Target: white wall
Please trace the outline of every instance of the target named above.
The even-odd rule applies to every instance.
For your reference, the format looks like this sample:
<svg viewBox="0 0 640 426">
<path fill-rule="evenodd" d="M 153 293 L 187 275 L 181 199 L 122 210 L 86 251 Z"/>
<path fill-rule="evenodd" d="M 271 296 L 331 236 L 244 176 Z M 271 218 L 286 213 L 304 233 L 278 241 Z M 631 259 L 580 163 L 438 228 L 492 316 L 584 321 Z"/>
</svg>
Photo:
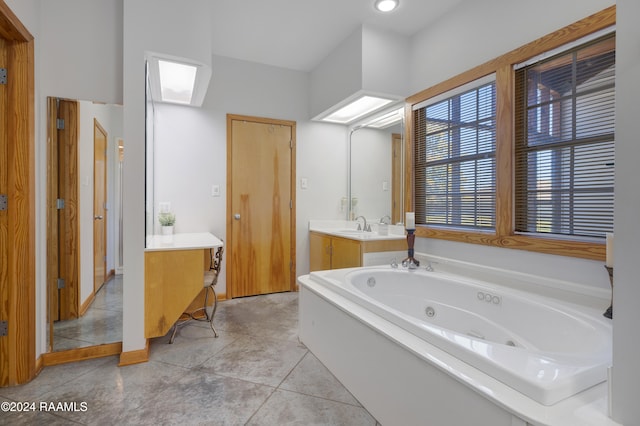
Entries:
<svg viewBox="0 0 640 426">
<path fill-rule="evenodd" d="M 362 28 L 362 88 L 375 93 L 386 94 L 403 98 L 410 95 L 409 82 L 410 69 L 407 65 L 410 57 L 410 38 L 394 32 L 373 27 L 365 24 Z"/>
<path fill-rule="evenodd" d="M 190 232 L 209 231 L 226 241 L 226 198 L 227 194 L 226 169 L 227 154 L 226 117 L 228 113 L 296 121 L 297 211 L 297 269 L 299 274 L 308 272 L 308 220 L 312 218 L 343 219 L 347 212 L 340 212 L 340 199 L 346 195 L 346 155 L 347 149 L 346 128 L 342 126 L 309 122 L 307 118 L 308 92 L 308 74 L 245 61 L 213 56 L 213 77 L 202 109 L 158 103 L 155 107 L 155 208 L 161 202 L 170 202 L 172 211 L 176 214 L 176 232 Z M 226 268 L 223 267 L 218 285 L 220 293 L 226 293 Z M 308 179 L 308 189 L 302 190 L 298 184 L 302 175 Z M 211 196 L 212 185 L 220 185 L 220 197 Z"/>
<path fill-rule="evenodd" d="M 531 3 L 521 1 L 499 0 L 486 0 L 480 1 L 466 0 L 461 2 L 453 9 L 435 23 L 414 36 L 412 43 L 410 87 L 412 93 L 418 92 L 561 28 L 614 4 L 613 0 L 582 0 L 578 3 L 570 0 L 542 0 Z"/>
<path fill-rule="evenodd" d="M 316 116 L 362 89 L 362 28 L 358 28 L 335 49 L 310 73 L 309 98 L 310 117 Z"/>
<path fill-rule="evenodd" d="M 122 0 L 50 0 L 41 2 L 41 37 L 36 41 L 40 46 L 40 59 L 42 63 L 41 81 L 43 96 L 51 96 L 98 101 L 115 104 L 122 104 Z"/>
<path fill-rule="evenodd" d="M 638 259 L 640 235 L 640 228 L 638 224 L 638 212 L 640 212 L 640 188 L 638 184 L 638 163 L 640 159 L 640 145 L 637 138 L 640 133 L 640 121 L 638 117 L 637 101 L 640 97 L 640 87 L 637 83 L 637 79 L 640 74 L 640 28 L 636 19 L 640 14 L 640 3 L 635 0 L 617 0 L 616 104 L 616 158 L 614 266 L 615 270 L 614 305 L 613 413 L 616 420 L 627 425 L 638 424 L 640 417 L 640 405 L 637 398 L 640 393 L 640 368 L 637 363 L 640 358 L 640 342 L 638 328 L 640 324 L 640 284 L 638 278 Z"/>
<path fill-rule="evenodd" d="M 145 71 L 145 52 L 150 51 L 189 58 L 205 63 L 210 63 L 210 3 L 204 0 L 191 0 L 179 2 L 169 0 L 141 1 L 124 2 L 123 38 L 126 42 L 123 49 L 124 129 L 126 149 L 123 171 L 124 177 L 123 199 L 124 213 L 123 318 L 123 352 L 142 350 L 145 346 L 144 329 L 144 255 L 145 233 Z M 180 31 L 170 31 L 171 28 L 180 28 Z"/>
</svg>

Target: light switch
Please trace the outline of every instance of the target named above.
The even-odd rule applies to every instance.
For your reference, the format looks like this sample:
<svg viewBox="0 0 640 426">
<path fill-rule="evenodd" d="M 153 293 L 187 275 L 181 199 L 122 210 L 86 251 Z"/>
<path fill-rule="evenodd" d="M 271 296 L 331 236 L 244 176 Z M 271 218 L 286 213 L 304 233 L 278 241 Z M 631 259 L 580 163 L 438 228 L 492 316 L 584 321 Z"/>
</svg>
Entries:
<svg viewBox="0 0 640 426">
<path fill-rule="evenodd" d="M 388 191 L 389 189 L 389 182 L 387 181 L 383 181 L 382 184 L 382 190 L 384 191 Z"/>
<path fill-rule="evenodd" d="M 211 195 L 215 197 L 219 197 L 220 195 L 220 186 L 216 184 L 214 184 L 213 186 L 212 184 Z"/>
<path fill-rule="evenodd" d="M 308 179 L 305 177 L 304 177 L 300 179 L 300 186 L 303 190 L 308 188 Z"/>
</svg>

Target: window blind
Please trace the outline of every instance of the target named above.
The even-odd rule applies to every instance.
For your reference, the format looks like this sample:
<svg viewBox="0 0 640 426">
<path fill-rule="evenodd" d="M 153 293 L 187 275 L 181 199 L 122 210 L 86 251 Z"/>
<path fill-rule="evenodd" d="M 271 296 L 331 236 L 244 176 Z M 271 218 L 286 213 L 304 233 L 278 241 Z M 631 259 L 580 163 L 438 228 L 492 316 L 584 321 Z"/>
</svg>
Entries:
<svg viewBox="0 0 640 426">
<path fill-rule="evenodd" d="M 495 227 L 495 195 L 496 99 L 495 79 L 489 82 L 476 82 L 475 86 L 449 97 L 443 97 L 423 103 L 413 111 L 415 143 L 414 148 L 416 193 L 415 198 L 416 223 L 430 225 L 482 229 L 491 229 Z"/>
<path fill-rule="evenodd" d="M 525 233 L 538 233 L 590 237 L 602 237 L 613 230 L 614 184 L 615 102 L 615 35 L 611 34 L 516 71 L 515 162 L 515 231 Z"/>
</svg>

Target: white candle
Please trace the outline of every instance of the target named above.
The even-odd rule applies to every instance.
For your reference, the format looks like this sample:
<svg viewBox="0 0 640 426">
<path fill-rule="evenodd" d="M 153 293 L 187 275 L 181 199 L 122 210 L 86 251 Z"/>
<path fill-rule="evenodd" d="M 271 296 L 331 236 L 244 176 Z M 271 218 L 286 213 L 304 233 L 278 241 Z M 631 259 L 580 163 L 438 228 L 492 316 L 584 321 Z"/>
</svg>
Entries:
<svg viewBox="0 0 640 426">
<path fill-rule="evenodd" d="M 606 233 L 606 260 L 605 265 L 608 267 L 613 267 L 613 250 L 614 234 L 612 233 Z"/>
<path fill-rule="evenodd" d="M 414 230 L 415 228 L 415 213 L 413 212 L 408 212 L 406 213 L 405 224 L 405 228 L 410 230 Z"/>
</svg>

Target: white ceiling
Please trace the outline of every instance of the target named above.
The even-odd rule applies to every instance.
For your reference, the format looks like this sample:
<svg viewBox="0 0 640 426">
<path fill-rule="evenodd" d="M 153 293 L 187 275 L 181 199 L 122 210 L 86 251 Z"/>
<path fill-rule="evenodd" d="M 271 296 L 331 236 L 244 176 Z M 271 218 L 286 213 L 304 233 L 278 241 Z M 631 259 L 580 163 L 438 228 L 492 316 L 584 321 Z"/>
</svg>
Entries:
<svg viewBox="0 0 640 426">
<path fill-rule="evenodd" d="M 301 71 L 311 71 L 344 40 L 364 23 L 380 28 L 388 29 L 410 36 L 424 28 L 458 4 L 462 0 L 400 0 L 400 7 L 392 13 L 384 14 L 374 10 L 374 0 L 220 0 L 213 3 L 212 54 Z"/>
</svg>

